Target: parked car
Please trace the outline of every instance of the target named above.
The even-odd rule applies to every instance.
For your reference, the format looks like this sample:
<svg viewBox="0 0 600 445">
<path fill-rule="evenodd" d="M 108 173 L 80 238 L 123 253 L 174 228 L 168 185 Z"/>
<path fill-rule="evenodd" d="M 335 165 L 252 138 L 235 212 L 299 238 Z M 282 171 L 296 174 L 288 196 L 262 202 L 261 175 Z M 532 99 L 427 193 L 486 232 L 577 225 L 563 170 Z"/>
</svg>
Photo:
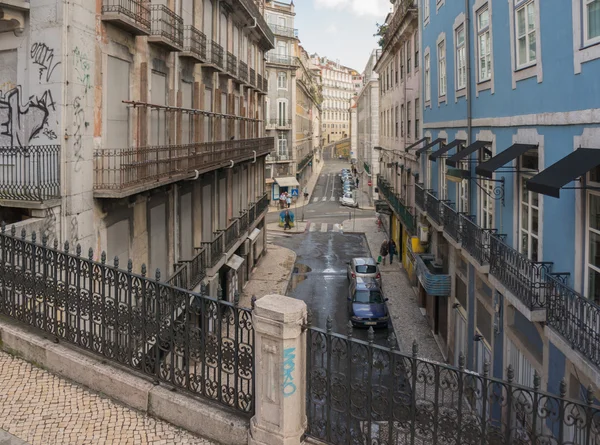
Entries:
<svg viewBox="0 0 600 445">
<path fill-rule="evenodd" d="M 348 298 L 348 311 L 350 320 L 352 325 L 377 328 L 384 328 L 388 327 L 389 319 L 389 315 L 386 303 L 388 299 L 384 297 L 380 287 L 375 279 L 371 278 L 358 278 L 350 283 Z"/>
<path fill-rule="evenodd" d="M 353 180 L 352 174 L 349 172 L 347 173 L 342 173 L 340 177 L 341 182 L 350 181 L 348 180 Z"/>
<path fill-rule="evenodd" d="M 352 207 L 358 207 L 358 203 L 357 202 L 354 198 L 352 194 L 353 193 L 344 193 L 341 200 L 341 205 Z"/>
<path fill-rule="evenodd" d="M 357 278 L 361 278 L 368 279 L 368 278 L 377 280 L 379 287 L 382 287 L 381 276 L 378 264 L 375 259 L 368 257 L 357 257 L 348 262 L 347 263 L 347 276 L 348 280 L 353 280 Z"/>
</svg>

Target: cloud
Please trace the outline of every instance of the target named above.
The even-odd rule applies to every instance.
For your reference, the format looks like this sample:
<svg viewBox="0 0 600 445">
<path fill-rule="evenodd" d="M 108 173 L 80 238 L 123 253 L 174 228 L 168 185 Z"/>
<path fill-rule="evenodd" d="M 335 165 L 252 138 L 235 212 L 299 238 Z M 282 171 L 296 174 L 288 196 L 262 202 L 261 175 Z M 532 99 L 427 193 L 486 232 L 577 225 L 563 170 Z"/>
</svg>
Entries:
<svg viewBox="0 0 600 445">
<path fill-rule="evenodd" d="M 338 32 L 338 28 L 336 24 L 335 23 L 331 23 L 325 30 L 325 32 L 329 34 L 335 34 Z"/>
<path fill-rule="evenodd" d="M 360 17 L 365 16 L 385 17 L 385 16 L 390 10 L 390 5 L 389 0 L 314 0 L 315 9 L 331 9 L 350 12 L 355 15 Z"/>
</svg>

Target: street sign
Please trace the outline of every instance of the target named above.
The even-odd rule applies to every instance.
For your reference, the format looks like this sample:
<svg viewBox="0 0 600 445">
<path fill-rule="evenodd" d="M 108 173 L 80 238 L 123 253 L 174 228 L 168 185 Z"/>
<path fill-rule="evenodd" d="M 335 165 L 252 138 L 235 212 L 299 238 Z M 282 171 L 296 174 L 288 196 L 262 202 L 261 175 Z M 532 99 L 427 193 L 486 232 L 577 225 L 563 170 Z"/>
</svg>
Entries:
<svg viewBox="0 0 600 445">
<path fill-rule="evenodd" d="M 299 192 L 297 188 L 293 188 L 295 189 L 292 189 L 291 194 L 292 197 L 297 197 L 299 193 Z"/>
<path fill-rule="evenodd" d="M 368 182 L 368 186 L 371 187 L 372 186 L 372 182 L 370 179 Z"/>
</svg>

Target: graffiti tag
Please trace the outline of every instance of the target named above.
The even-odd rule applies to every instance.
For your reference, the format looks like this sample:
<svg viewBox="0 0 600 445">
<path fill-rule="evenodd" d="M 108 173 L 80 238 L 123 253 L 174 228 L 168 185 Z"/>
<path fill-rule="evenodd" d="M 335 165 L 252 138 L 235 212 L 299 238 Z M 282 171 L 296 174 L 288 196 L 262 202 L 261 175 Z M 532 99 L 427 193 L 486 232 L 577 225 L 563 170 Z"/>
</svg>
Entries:
<svg viewBox="0 0 600 445">
<path fill-rule="evenodd" d="M 39 66 L 39 79 L 40 83 L 44 74 L 45 74 L 45 82 L 49 81 L 55 69 L 61 62 L 59 61 L 55 62 L 54 59 L 55 54 L 53 49 L 49 48 L 46 44 L 37 42 L 33 44 L 31 48 L 30 55 L 33 60 L 33 62 Z"/>
<path fill-rule="evenodd" d="M 74 68 L 77 76 L 77 80 L 84 86 L 84 94 L 86 94 L 91 87 L 90 75 L 89 73 L 90 65 L 85 54 L 80 51 L 78 47 L 73 50 L 74 58 Z"/>
<path fill-rule="evenodd" d="M 283 363 L 283 380 L 282 389 L 284 397 L 288 397 L 292 395 L 296 392 L 296 387 L 292 373 L 295 369 L 295 348 L 288 348 L 284 350 Z"/>
<path fill-rule="evenodd" d="M 82 146 L 83 128 L 82 128 L 85 124 L 85 117 L 84 110 L 81 104 L 81 97 L 75 97 L 73 102 L 74 116 L 74 145 L 75 165 L 74 169 L 77 173 L 82 169 L 80 164 L 83 159 L 81 154 Z"/>
</svg>

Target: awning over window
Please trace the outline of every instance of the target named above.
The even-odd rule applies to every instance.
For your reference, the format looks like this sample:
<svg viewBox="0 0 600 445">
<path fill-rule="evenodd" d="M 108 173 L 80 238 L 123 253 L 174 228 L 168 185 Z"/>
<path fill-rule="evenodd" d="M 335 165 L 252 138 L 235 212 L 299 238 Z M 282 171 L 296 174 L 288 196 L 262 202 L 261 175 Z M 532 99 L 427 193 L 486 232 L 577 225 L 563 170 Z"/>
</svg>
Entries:
<svg viewBox="0 0 600 445">
<path fill-rule="evenodd" d="M 457 162 L 467 157 L 473 153 L 486 146 L 492 145 L 492 142 L 486 141 L 476 141 L 462 150 L 453 155 L 446 160 L 446 163 L 448 166 L 457 167 Z"/>
<path fill-rule="evenodd" d="M 425 137 L 421 139 L 412 144 L 405 148 L 405 152 L 408 152 L 410 149 L 415 148 L 415 147 L 423 142 L 427 141 L 428 139 L 429 138 Z"/>
<path fill-rule="evenodd" d="M 281 187 L 298 187 L 299 183 L 295 177 L 281 177 L 279 178 L 275 178 L 275 182 Z"/>
<path fill-rule="evenodd" d="M 584 175 L 594 168 L 600 166 L 600 149 L 582 148 L 578 148 L 577 150 L 542 171 L 526 182 L 528 190 L 549 196 L 560 198 L 560 189 L 570 182 Z"/>
<path fill-rule="evenodd" d="M 435 152 L 429 155 L 429 160 L 435 161 L 439 157 L 443 155 L 453 148 L 461 144 L 467 143 L 465 142 L 467 141 L 460 139 L 456 139 L 445 146 L 441 146 L 441 148 Z"/>
<path fill-rule="evenodd" d="M 244 260 L 243 258 L 235 254 L 234 253 L 228 261 L 227 261 L 226 265 L 232 269 L 237 271 L 240 267 L 243 264 Z"/>
<path fill-rule="evenodd" d="M 429 143 L 423 147 L 419 149 L 415 152 L 416 155 L 420 155 L 421 153 L 425 152 L 430 148 L 444 141 L 444 139 L 440 138 L 437 139 Z"/>
<path fill-rule="evenodd" d="M 532 149 L 537 149 L 538 145 L 515 143 L 512 146 L 501 152 L 487 161 L 480 164 L 476 168 L 476 174 L 490 178 L 492 178 L 493 173 L 505 165 Z"/>
</svg>

